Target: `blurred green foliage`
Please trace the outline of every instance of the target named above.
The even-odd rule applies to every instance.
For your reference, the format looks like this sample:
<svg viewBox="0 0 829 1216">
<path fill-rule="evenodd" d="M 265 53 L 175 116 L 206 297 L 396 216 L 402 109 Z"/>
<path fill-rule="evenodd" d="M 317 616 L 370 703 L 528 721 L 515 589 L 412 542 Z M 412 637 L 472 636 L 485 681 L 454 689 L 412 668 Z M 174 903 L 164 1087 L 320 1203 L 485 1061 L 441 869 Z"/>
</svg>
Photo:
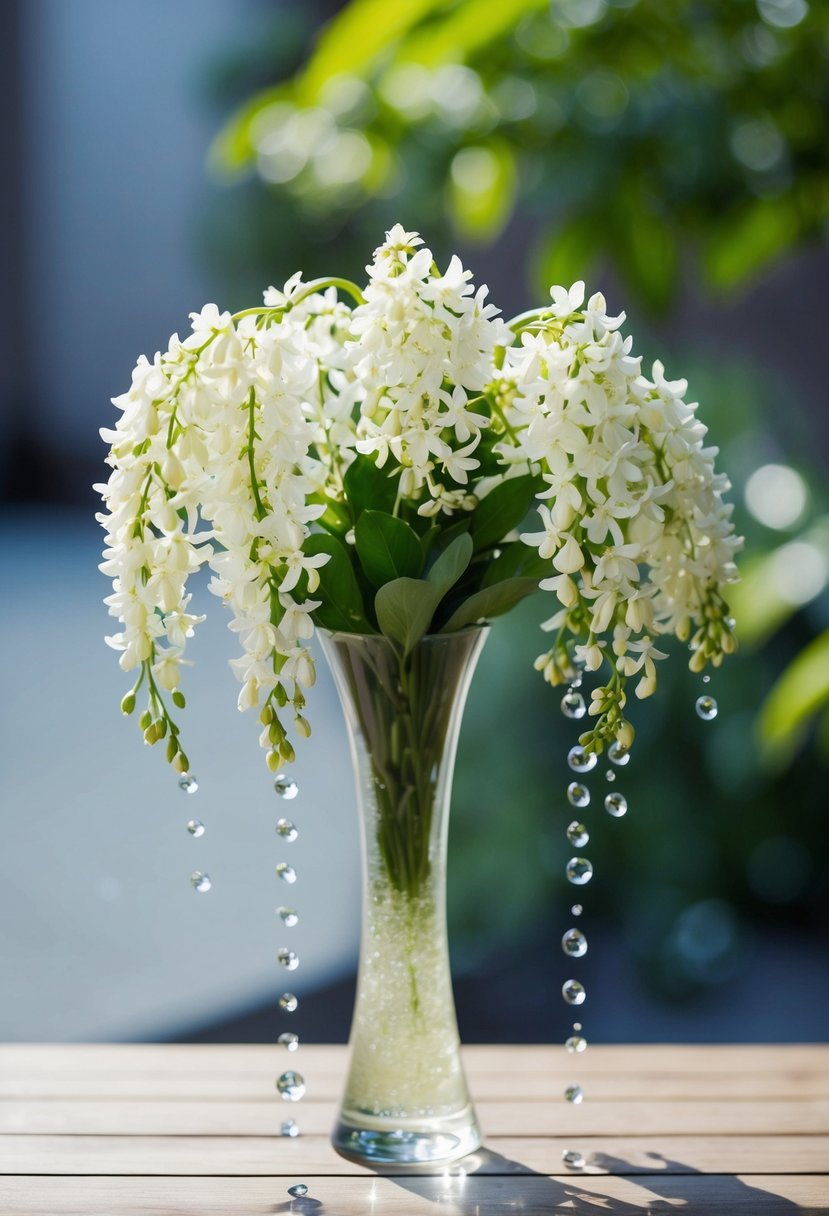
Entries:
<svg viewBox="0 0 829 1216">
<path fill-rule="evenodd" d="M 632 298 L 657 313 L 676 295 L 686 258 L 693 257 L 704 281 L 717 292 L 734 291 L 799 244 L 822 237 L 829 212 L 829 135 L 825 121 L 829 96 L 829 7 L 800 0 L 544 0 L 351 0 L 325 27 L 294 74 L 248 98 L 224 127 L 213 148 L 212 164 L 225 175 L 257 173 L 260 187 L 282 206 L 257 210 L 256 244 L 285 239 L 285 221 L 312 245 L 327 238 L 375 239 L 392 217 L 431 234 L 444 232 L 444 242 L 494 242 L 517 212 L 531 222 L 535 235 L 527 268 L 534 292 L 590 275 L 599 259 L 612 264 Z"/>
</svg>

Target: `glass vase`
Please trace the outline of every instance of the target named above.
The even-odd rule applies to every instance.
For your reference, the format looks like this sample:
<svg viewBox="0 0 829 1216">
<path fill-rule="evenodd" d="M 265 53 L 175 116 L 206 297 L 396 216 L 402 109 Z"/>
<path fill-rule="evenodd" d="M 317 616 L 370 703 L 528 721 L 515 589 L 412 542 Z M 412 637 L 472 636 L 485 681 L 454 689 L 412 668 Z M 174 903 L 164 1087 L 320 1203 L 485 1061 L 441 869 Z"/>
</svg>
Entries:
<svg viewBox="0 0 829 1216">
<path fill-rule="evenodd" d="M 347 724 L 357 788 L 363 855 L 363 911 L 358 983 L 350 1040 L 350 1062 L 345 1091 L 332 1139 L 335 1149 L 349 1158 L 402 1165 L 438 1165 L 465 1155 L 480 1146 L 480 1133 L 463 1071 L 450 974 L 445 907 L 447 832 L 454 758 L 466 694 L 488 630 L 471 628 L 459 632 L 425 637 L 407 655 L 382 636 L 320 632 L 323 649 L 333 673 Z"/>
</svg>

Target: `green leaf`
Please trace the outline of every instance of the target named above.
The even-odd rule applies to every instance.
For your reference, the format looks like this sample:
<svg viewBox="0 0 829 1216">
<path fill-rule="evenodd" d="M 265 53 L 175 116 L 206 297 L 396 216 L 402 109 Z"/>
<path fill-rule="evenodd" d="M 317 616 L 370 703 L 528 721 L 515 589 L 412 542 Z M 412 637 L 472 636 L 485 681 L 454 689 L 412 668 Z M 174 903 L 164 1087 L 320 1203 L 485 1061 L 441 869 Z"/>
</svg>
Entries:
<svg viewBox="0 0 829 1216">
<path fill-rule="evenodd" d="M 463 147 L 456 153 L 452 162 L 449 186 L 448 205 L 458 234 L 467 239 L 485 243 L 494 240 L 506 226 L 514 207 L 517 188 L 517 174 L 514 155 L 510 147 L 503 139 L 491 138 L 487 142 Z"/>
<path fill-rule="evenodd" d="M 549 7 L 549 0 L 510 0 L 509 4 L 501 0 L 467 0 L 444 15 L 439 24 L 433 22 L 416 30 L 404 43 L 399 54 L 401 61 L 417 62 L 431 66 L 448 61 L 454 63 L 468 61 L 477 50 L 512 32 L 524 14 Z"/>
<path fill-rule="evenodd" d="M 722 291 L 729 291 L 741 285 L 790 248 L 798 234 L 799 221 L 795 204 L 790 197 L 756 199 L 728 214 L 713 228 L 704 253 L 704 265 L 710 284 Z"/>
<path fill-rule="evenodd" d="M 542 299 L 549 299 L 549 288 L 553 285 L 571 286 L 575 281 L 589 279 L 599 253 L 599 240 L 597 235 L 603 231 L 604 223 L 591 213 L 581 211 L 568 219 L 547 236 L 535 253 L 532 262 L 534 268 L 533 281 L 536 290 Z"/>
<path fill-rule="evenodd" d="M 496 486 L 481 502 L 471 516 L 471 533 L 475 549 L 480 550 L 498 543 L 513 529 L 522 523 L 539 488 L 539 479 L 529 475 L 509 479 Z"/>
<path fill-rule="evenodd" d="M 679 248 L 674 230 L 666 221 L 661 211 L 637 193 L 627 200 L 627 205 L 619 209 L 617 216 L 618 237 L 611 243 L 610 254 L 640 301 L 654 314 L 664 312 L 669 306 L 679 281 L 680 271 Z"/>
<path fill-rule="evenodd" d="M 537 580 L 551 575 L 553 571 L 549 560 L 540 558 L 537 551 L 520 541 L 515 541 L 504 547 L 498 557 L 488 562 L 482 582 L 482 587 L 488 587 L 517 576 L 527 577 Z"/>
<path fill-rule="evenodd" d="M 455 611 L 440 632 L 451 632 L 461 629 L 478 621 L 489 619 L 506 613 L 520 601 L 538 590 L 538 580 L 531 578 L 510 578 L 490 586 L 483 588 L 464 601 Z"/>
<path fill-rule="evenodd" d="M 355 526 L 356 549 L 363 569 L 371 584 L 377 588 L 400 577 L 418 577 L 423 564 L 423 555 L 420 542 L 412 528 L 402 520 L 376 510 L 364 510 Z"/>
<path fill-rule="evenodd" d="M 781 675 L 761 708 L 758 724 L 760 741 L 765 759 L 775 767 L 783 767 L 792 757 L 804 734 L 810 718 L 829 701 L 829 630 L 811 642 L 792 662 Z"/>
<path fill-rule="evenodd" d="M 471 538 L 467 533 L 456 538 L 438 558 L 426 579 L 403 577 L 387 583 L 379 589 L 375 598 L 375 609 L 380 629 L 385 636 L 402 645 L 406 655 L 428 631 L 436 610 L 444 596 L 463 574 L 470 562 L 473 550 Z"/>
<path fill-rule="evenodd" d="M 370 509 L 391 514 L 397 497 L 399 470 L 391 473 L 386 469 L 378 468 L 374 457 L 358 454 L 346 471 L 343 479 L 346 498 L 356 519 L 363 510 Z"/>
<path fill-rule="evenodd" d="M 472 538 L 469 534 L 465 532 L 454 539 L 450 545 L 440 554 L 428 574 L 428 580 L 441 588 L 441 598 L 459 579 L 470 563 L 474 549 Z"/>
<path fill-rule="evenodd" d="M 324 628 L 335 631 L 356 632 L 371 632 L 357 581 L 347 549 L 336 537 L 325 533 L 315 533 L 306 538 L 302 551 L 309 556 L 324 553 L 329 554 L 329 561 L 318 570 L 320 581 L 319 587 L 313 594 L 313 598 L 323 601 L 313 614 L 314 621 Z"/>
</svg>

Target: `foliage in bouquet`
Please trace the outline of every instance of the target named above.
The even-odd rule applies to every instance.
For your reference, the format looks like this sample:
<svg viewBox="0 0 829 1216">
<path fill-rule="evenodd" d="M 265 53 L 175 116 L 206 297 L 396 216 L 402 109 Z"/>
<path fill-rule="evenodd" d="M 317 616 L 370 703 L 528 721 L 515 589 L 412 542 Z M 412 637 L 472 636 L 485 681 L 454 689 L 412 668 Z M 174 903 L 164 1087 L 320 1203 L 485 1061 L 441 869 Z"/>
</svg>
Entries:
<svg viewBox="0 0 829 1216">
<path fill-rule="evenodd" d="M 184 707 L 180 684 L 186 644 L 202 617 L 191 612 L 187 577 L 206 563 L 214 574 L 209 588 L 229 606 L 241 644 L 239 709 L 259 708 L 268 763 L 273 769 L 295 758 L 292 737 L 309 735 L 304 692 L 315 680 L 308 642 L 314 629 L 383 634 L 397 646 L 403 661 L 424 634 L 457 630 L 504 613 L 535 589 L 554 593 L 557 611 L 544 626 L 552 641 L 535 665 L 553 685 L 571 682 L 581 668 L 602 673 L 592 695 L 590 728 L 579 739 L 584 748 L 598 751 L 613 741 L 629 748 L 634 732 L 625 715 L 629 679 L 638 698 L 655 691 L 659 635 L 673 634 L 690 645 L 692 670 L 718 664 L 736 645 L 722 588 L 734 579 L 737 542 L 722 495 L 729 488 L 681 381 L 668 381 L 658 362 L 648 379 L 601 294 L 584 301 L 584 284 L 551 288 L 549 304 L 506 324 L 455 257 L 443 274 L 417 235 L 396 226 L 375 253 L 364 289 L 338 278 L 305 283 L 299 275 L 265 293 L 264 304 L 231 316 L 210 305 L 192 316 L 192 332 L 152 360 L 139 360 L 115 430 L 102 432 L 112 447 L 101 521 L 108 533 L 103 570 L 115 580 L 107 604 L 123 629 L 108 640 L 138 680 L 121 705 L 130 714 L 143 687 L 148 703 L 139 718 L 147 744 L 166 739 L 168 759 L 182 772 L 190 767 L 170 706 Z M 541 530 L 518 531 L 535 504 Z"/>
</svg>

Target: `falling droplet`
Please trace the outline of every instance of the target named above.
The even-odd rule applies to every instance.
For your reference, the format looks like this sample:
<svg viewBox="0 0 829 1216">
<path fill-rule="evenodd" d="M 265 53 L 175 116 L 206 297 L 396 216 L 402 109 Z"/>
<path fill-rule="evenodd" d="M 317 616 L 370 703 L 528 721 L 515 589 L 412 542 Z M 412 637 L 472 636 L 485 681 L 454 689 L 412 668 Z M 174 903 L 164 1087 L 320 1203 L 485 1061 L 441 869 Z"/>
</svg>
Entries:
<svg viewBox="0 0 829 1216">
<path fill-rule="evenodd" d="M 605 774 L 606 781 L 611 783 L 616 780 L 616 774 L 612 769 L 608 769 Z"/>
<path fill-rule="evenodd" d="M 573 1030 L 579 1033 L 582 1029 L 582 1024 L 579 1022 L 573 1022 Z"/>
<path fill-rule="evenodd" d="M 196 777 L 190 773 L 184 773 L 179 777 L 178 782 L 179 788 L 188 794 L 193 794 L 198 791 L 199 786 Z"/>
<path fill-rule="evenodd" d="M 608 750 L 608 757 L 613 764 L 619 767 L 624 767 L 630 762 L 630 750 L 621 746 L 618 742 L 614 742 Z"/>
<path fill-rule="evenodd" d="M 277 954 L 278 961 L 282 967 L 289 971 L 295 971 L 299 965 L 299 959 L 297 953 L 287 948 L 281 948 Z"/>
<path fill-rule="evenodd" d="M 562 995 L 566 1003 L 573 1005 L 580 1005 L 586 1000 L 586 991 L 581 983 L 574 979 L 566 980 L 562 987 Z"/>
<path fill-rule="evenodd" d="M 566 1087 L 564 1094 L 565 1100 L 574 1105 L 582 1103 L 584 1096 L 581 1086 L 575 1084 Z"/>
<path fill-rule="evenodd" d="M 278 1036 L 277 1042 L 279 1046 L 283 1046 L 290 1052 L 296 1051 L 299 1045 L 299 1038 L 297 1034 L 290 1032 L 284 1032 Z"/>
<path fill-rule="evenodd" d="M 580 808 L 586 807 L 590 801 L 590 793 L 588 788 L 580 782 L 572 782 L 568 785 L 567 792 L 567 798 L 571 805 Z"/>
<path fill-rule="evenodd" d="M 298 786 L 294 780 L 285 773 L 280 773 L 275 777 L 274 784 L 275 792 L 281 797 L 287 800 L 292 800 L 297 797 L 299 790 Z"/>
<path fill-rule="evenodd" d="M 593 873 L 593 868 L 591 863 L 587 858 L 575 857 L 569 860 L 566 867 L 566 876 L 569 882 L 575 885 L 585 885 L 591 880 Z"/>
<path fill-rule="evenodd" d="M 298 999 L 293 993 L 285 992 L 279 999 L 279 1005 L 282 1010 L 290 1013 L 295 1012 L 298 1006 Z"/>
<path fill-rule="evenodd" d="M 702 682 L 705 684 L 709 684 L 712 677 L 708 674 L 704 674 L 702 678 Z"/>
<path fill-rule="evenodd" d="M 586 1162 L 582 1153 L 577 1150 L 571 1149 L 566 1149 L 562 1151 L 562 1161 L 568 1168 L 580 1170 L 585 1168 Z"/>
<path fill-rule="evenodd" d="M 298 830 L 292 821 L 281 817 L 277 822 L 276 827 L 276 832 L 280 837 L 288 842 L 292 842 L 296 840 L 298 836 Z"/>
<path fill-rule="evenodd" d="M 587 1040 L 579 1035 L 571 1035 L 565 1042 L 565 1047 L 569 1054 L 575 1054 L 581 1053 L 587 1049 Z"/>
<path fill-rule="evenodd" d="M 583 680 L 582 674 L 579 671 L 569 683 L 570 689 L 577 690 L 582 686 Z"/>
<path fill-rule="evenodd" d="M 617 790 L 607 794 L 604 800 L 605 810 L 614 817 L 621 817 L 625 815 L 628 809 L 628 804 L 624 795 Z"/>
<path fill-rule="evenodd" d="M 212 888 L 212 882 L 208 874 L 200 871 L 196 871 L 191 876 L 190 881 L 194 889 L 199 893 L 206 893 Z"/>
<path fill-rule="evenodd" d="M 295 927 L 299 919 L 297 912 L 293 908 L 282 906 L 277 909 L 277 913 L 284 924 L 288 927 Z"/>
<path fill-rule="evenodd" d="M 305 1085 L 304 1078 L 298 1073 L 290 1070 L 281 1074 L 276 1082 L 276 1088 L 285 1100 L 292 1101 L 299 1101 L 303 1096 L 305 1092 Z"/>
<path fill-rule="evenodd" d="M 280 1132 L 281 1136 L 286 1137 L 294 1138 L 298 1136 L 300 1131 L 298 1124 L 292 1119 L 282 1121 Z"/>
<path fill-rule="evenodd" d="M 587 711 L 583 696 L 577 691 L 572 689 L 566 692 L 562 698 L 561 705 L 561 710 L 564 715 L 571 719 L 578 720 L 584 717 Z"/>
<path fill-rule="evenodd" d="M 287 863 L 281 862 L 275 868 L 276 875 L 282 880 L 289 884 L 294 884 L 297 880 L 297 875 L 294 867 Z"/>
<path fill-rule="evenodd" d="M 588 948 L 587 939 L 581 931 L 575 928 L 571 928 L 563 935 L 561 943 L 563 952 L 570 957 L 581 957 L 586 953 Z"/>
<path fill-rule="evenodd" d="M 567 759 L 569 767 L 574 771 L 579 773 L 591 771 L 597 765 L 597 756 L 595 752 L 586 752 L 584 748 L 580 745 L 576 745 L 569 751 Z"/>
<path fill-rule="evenodd" d="M 699 717 L 706 721 L 714 719 L 717 715 L 718 711 L 718 706 L 716 700 L 708 694 L 698 697 L 696 704 L 696 711 Z"/>
<path fill-rule="evenodd" d="M 582 915 L 583 911 L 583 906 L 580 904 L 575 904 L 571 906 L 571 914 L 574 916 L 578 916 Z"/>
<path fill-rule="evenodd" d="M 203 823 L 199 820 L 195 819 L 191 819 L 187 824 L 187 830 L 193 837 L 198 838 L 204 835 L 206 829 Z"/>
<path fill-rule="evenodd" d="M 294 1198 L 300 1198 L 306 1196 L 309 1188 L 306 1184 L 300 1183 L 288 1188 L 288 1194 Z"/>
<path fill-rule="evenodd" d="M 577 821 L 571 822 L 566 830 L 566 834 L 568 841 L 576 847 L 582 847 L 588 843 L 589 839 L 589 833 L 585 825 Z"/>
</svg>

